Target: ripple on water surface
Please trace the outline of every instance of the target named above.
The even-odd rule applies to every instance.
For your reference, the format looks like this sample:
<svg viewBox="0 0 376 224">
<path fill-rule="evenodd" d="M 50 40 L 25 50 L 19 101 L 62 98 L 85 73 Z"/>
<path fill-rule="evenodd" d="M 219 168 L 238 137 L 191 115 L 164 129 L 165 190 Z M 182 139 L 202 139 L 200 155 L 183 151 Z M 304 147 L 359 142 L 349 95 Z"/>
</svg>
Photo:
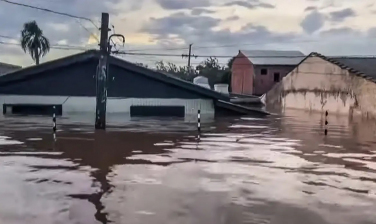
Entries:
<svg viewBox="0 0 376 224">
<path fill-rule="evenodd" d="M 90 126 L 79 124 L 60 124 L 57 142 L 53 142 L 50 127 L 43 122 L 38 126 L 38 119 L 34 120 L 33 129 L 21 129 L 17 122 L 4 120 L 0 132 L 0 180 L 0 197 L 13 203 L 0 203 L 0 223 L 67 223 L 184 223 L 375 223 L 376 197 L 376 152 L 375 129 L 372 125 L 339 117 L 330 117 L 329 135 L 324 137 L 323 130 L 324 124 L 322 115 L 294 112 L 283 117 L 259 118 L 219 119 L 215 122 L 203 124 L 206 128 L 198 139 L 194 123 L 186 123 L 182 129 L 171 121 L 137 121 L 136 127 L 131 123 L 125 126 L 110 127 L 107 132 L 93 132 Z"/>
</svg>

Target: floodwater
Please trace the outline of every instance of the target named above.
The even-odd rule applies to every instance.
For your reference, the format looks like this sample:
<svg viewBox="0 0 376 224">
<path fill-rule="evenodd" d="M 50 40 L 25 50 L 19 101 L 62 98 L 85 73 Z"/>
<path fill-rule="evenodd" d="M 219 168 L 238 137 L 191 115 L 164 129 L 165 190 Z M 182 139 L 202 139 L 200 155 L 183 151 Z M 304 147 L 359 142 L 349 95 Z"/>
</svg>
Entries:
<svg viewBox="0 0 376 224">
<path fill-rule="evenodd" d="M 267 119 L 253 118 L 226 118 L 203 124 L 203 130 L 198 140 L 195 124 L 177 120 L 134 120 L 123 125 L 110 126 L 106 132 L 100 131 L 94 132 L 92 125 L 64 122 L 58 118 L 59 129 L 57 141 L 53 141 L 51 119 L 14 117 L 0 118 L 0 223 L 12 224 L 121 223 L 137 224 L 158 223 L 201 224 L 241 223 L 264 224 L 315 224 L 338 223 L 365 224 L 376 223 L 376 130 L 374 121 L 350 120 L 345 117 L 329 117 L 328 136 L 324 136 L 324 121 L 322 115 L 293 111 L 283 116 L 273 116 Z"/>
</svg>

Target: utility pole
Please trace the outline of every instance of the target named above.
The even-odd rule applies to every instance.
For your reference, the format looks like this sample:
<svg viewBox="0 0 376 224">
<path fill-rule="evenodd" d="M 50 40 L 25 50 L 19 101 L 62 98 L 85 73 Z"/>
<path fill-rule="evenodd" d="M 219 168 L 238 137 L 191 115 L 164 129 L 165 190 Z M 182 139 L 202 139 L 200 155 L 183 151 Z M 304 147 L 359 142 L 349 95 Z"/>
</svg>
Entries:
<svg viewBox="0 0 376 224">
<path fill-rule="evenodd" d="M 97 68 L 96 75 L 96 112 L 95 125 L 95 129 L 106 129 L 106 112 L 107 90 L 107 61 L 109 53 L 108 43 L 109 21 L 109 13 L 102 13 L 101 28 L 100 51 L 100 55 L 99 64 Z"/>
<path fill-rule="evenodd" d="M 189 47 L 188 63 L 188 67 L 190 70 L 191 64 L 191 57 L 192 45 L 194 44 L 190 44 Z"/>
<path fill-rule="evenodd" d="M 182 58 L 187 57 L 188 59 L 188 75 L 190 76 L 192 71 L 191 68 L 191 57 L 193 57 L 197 58 L 197 56 L 193 54 L 192 53 L 192 45 L 194 44 L 190 44 L 189 47 L 189 52 L 187 56 L 187 54 L 183 54 L 182 57 Z"/>
</svg>

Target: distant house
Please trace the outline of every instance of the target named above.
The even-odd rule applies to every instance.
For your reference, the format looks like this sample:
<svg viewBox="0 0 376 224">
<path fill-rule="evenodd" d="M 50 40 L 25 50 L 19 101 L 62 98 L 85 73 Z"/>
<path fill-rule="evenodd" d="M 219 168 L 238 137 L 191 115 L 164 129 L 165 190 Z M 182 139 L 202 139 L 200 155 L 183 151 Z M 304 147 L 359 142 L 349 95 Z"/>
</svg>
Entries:
<svg viewBox="0 0 376 224">
<path fill-rule="evenodd" d="M 266 95 L 266 103 L 269 105 L 278 105 L 285 109 L 289 108 L 294 109 L 323 112 L 327 111 L 331 114 L 362 115 L 369 117 L 376 117 L 376 58 L 364 57 L 327 57 L 318 53 L 311 53 L 278 84 L 269 91 Z"/>
<path fill-rule="evenodd" d="M 0 75 L 2 75 L 6 73 L 12 72 L 18 70 L 22 68 L 21 66 L 18 66 L 5 63 L 0 62 Z"/>
<path fill-rule="evenodd" d="M 299 51 L 284 51 L 262 50 L 240 50 L 232 65 L 232 79 L 231 81 L 232 93 L 239 94 L 247 94 L 262 95 L 271 89 L 275 83 L 279 82 L 283 77 L 296 67 L 299 62 L 305 58 L 304 54 Z"/>
<path fill-rule="evenodd" d="M 265 113 L 242 107 L 231 103 L 229 97 L 214 91 L 174 77 L 169 75 L 148 69 L 109 55 L 109 73 L 107 113 L 119 113 L 123 118 L 138 116 L 170 116 L 185 117 L 191 115 L 196 116 L 199 109 L 203 115 L 211 116 L 225 114 L 265 114 Z M 57 107 L 60 115 L 68 116 L 71 114 L 86 113 L 94 119 L 96 100 L 96 71 L 99 59 L 99 51 L 91 50 L 86 52 L 78 54 L 19 70 L 15 72 L 0 76 L 0 103 L 3 107 L 3 114 L 49 114 L 53 106 Z"/>
</svg>

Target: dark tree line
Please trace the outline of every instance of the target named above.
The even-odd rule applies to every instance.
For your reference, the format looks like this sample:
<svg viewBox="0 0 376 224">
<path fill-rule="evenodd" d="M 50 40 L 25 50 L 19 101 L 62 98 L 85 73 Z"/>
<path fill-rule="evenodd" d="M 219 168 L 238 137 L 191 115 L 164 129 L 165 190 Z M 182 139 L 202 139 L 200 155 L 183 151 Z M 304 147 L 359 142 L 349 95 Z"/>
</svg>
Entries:
<svg viewBox="0 0 376 224">
<path fill-rule="evenodd" d="M 194 67 L 189 68 L 188 66 L 179 66 L 175 64 L 170 62 L 158 61 L 155 65 L 157 70 L 162 72 L 171 74 L 181 79 L 192 82 L 195 77 L 199 76 L 203 76 L 208 78 L 210 86 L 212 87 L 216 84 L 221 83 L 231 84 L 231 69 L 234 58 L 231 58 L 228 62 L 226 66 L 219 65 L 218 59 L 214 57 L 210 57 L 203 61 L 201 63 Z M 140 63 L 136 63 L 141 66 L 148 67 L 147 65 Z"/>
</svg>

